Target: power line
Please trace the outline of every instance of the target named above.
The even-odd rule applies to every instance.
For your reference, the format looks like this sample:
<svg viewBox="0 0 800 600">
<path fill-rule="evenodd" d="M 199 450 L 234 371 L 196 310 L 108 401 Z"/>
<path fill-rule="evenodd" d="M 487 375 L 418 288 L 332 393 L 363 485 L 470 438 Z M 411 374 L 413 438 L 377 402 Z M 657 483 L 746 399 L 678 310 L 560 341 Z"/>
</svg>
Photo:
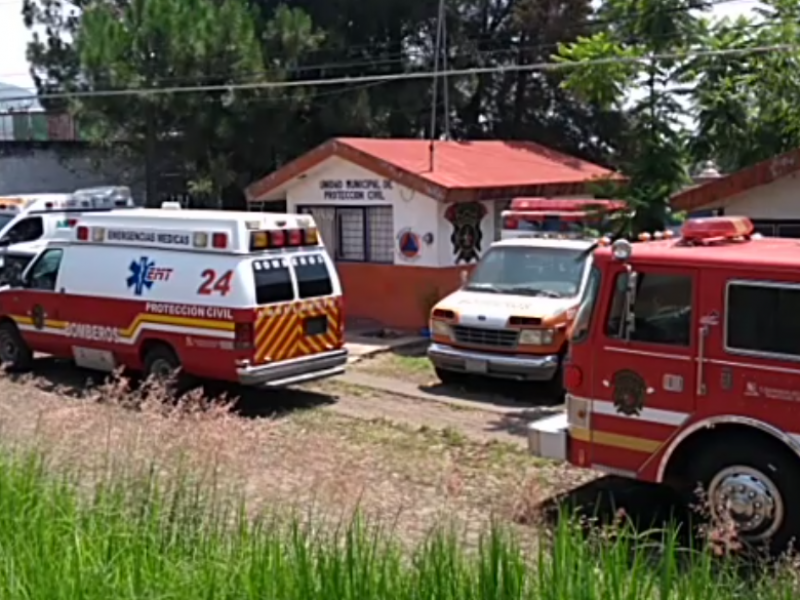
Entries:
<svg viewBox="0 0 800 600">
<path fill-rule="evenodd" d="M 282 89 L 337 85 L 347 85 L 427 79 L 438 74 L 431 71 L 412 71 L 405 72 L 354 77 L 345 77 L 304 80 L 223 84 L 213 85 L 176 86 L 141 88 L 130 88 L 47 93 L 38 95 L 39 99 L 85 98 L 159 95 L 170 94 L 212 92 L 230 92 L 239 90 Z M 655 60 L 669 60 L 718 56 L 741 56 L 798 50 L 800 45 L 784 44 L 743 48 L 734 48 L 715 50 L 697 50 L 685 52 L 662 53 L 636 57 L 617 57 L 584 61 L 566 62 L 545 62 L 523 65 L 501 65 L 439 71 L 438 77 L 460 77 L 485 74 L 544 71 L 557 71 L 589 66 L 599 66 L 613 64 L 648 64 Z M 25 100 L 30 96 L 4 97 L 4 101 Z"/>
<path fill-rule="evenodd" d="M 290 74 L 298 74 L 311 71 L 319 71 L 342 70 L 363 67 L 386 67 L 401 64 L 416 58 L 427 58 L 425 50 L 406 47 L 399 52 L 392 52 L 365 60 L 350 60 L 302 64 L 289 68 L 285 71 Z M 556 41 L 542 44 L 526 45 L 484 50 L 476 49 L 471 51 L 465 50 L 450 57 L 455 59 L 464 58 L 483 58 L 524 51 L 532 52 L 556 48 L 560 42 Z M 592 19 L 585 23 L 579 23 L 561 30 L 561 34 L 566 38 L 571 33 L 589 33 L 591 28 L 619 26 L 636 19 L 636 15 L 619 19 Z M 740 2 L 757 3 L 759 0 L 711 0 L 696 6 L 680 7 L 664 10 L 661 14 L 675 14 Z M 206 81 L 225 77 L 225 73 L 211 74 L 192 76 L 161 77 L 161 82 Z M 396 45 L 402 47 L 407 42 L 399 41 L 394 44 L 372 44 L 350 45 L 344 50 L 349 54 L 359 50 L 374 51 L 384 47 L 389 48 Z M 307 56 L 312 57 L 321 54 L 339 52 L 335 49 L 328 48 L 308 51 Z M 462 44 L 474 43 L 480 45 L 483 40 L 481 35 L 459 39 Z M 29 73 L 0 73 L 0 78 L 29 76 Z M 243 78 L 256 78 L 264 76 L 260 71 L 247 74 L 243 74 Z M 762 28 L 770 23 L 757 23 L 749 25 L 754 29 Z M 38 90 L 34 88 L 22 88 L 34 93 Z M 667 37 L 679 37 L 675 34 Z M 633 44 L 637 40 L 628 40 Z"/>
</svg>

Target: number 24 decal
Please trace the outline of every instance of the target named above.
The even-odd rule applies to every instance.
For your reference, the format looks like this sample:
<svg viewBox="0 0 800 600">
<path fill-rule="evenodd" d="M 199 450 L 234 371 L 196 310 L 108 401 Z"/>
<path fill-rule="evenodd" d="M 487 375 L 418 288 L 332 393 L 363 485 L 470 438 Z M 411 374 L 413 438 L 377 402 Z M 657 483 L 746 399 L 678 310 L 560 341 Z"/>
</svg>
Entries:
<svg viewBox="0 0 800 600">
<path fill-rule="evenodd" d="M 217 294 L 225 296 L 230 292 L 233 275 L 233 271 L 229 270 L 218 277 L 215 270 L 207 269 L 201 273 L 202 282 L 197 291 L 198 295 L 210 295 Z"/>
</svg>

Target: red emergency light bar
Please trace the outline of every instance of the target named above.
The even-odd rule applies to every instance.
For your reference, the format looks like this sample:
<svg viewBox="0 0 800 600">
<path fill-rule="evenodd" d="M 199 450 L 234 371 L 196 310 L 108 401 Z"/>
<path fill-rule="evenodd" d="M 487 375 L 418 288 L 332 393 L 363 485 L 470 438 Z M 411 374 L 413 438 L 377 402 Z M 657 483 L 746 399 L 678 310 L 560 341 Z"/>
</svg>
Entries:
<svg viewBox="0 0 800 600">
<path fill-rule="evenodd" d="M 317 230 L 313 228 L 307 229 L 280 229 L 256 231 L 251 233 L 250 242 L 250 251 L 290 247 L 315 246 L 319 244 L 319 239 Z"/>
<path fill-rule="evenodd" d="M 740 238 L 748 239 L 755 231 L 752 221 L 746 217 L 710 217 L 706 218 L 691 219 L 685 222 L 681 229 L 681 237 L 684 242 L 708 242 L 730 240 Z"/>
<path fill-rule="evenodd" d="M 514 211 L 542 211 L 550 214 L 564 212 L 571 212 L 593 210 L 603 210 L 610 211 L 621 210 L 627 207 L 626 202 L 618 200 L 574 199 L 564 199 L 530 198 L 521 197 L 512 199 L 509 210 Z"/>
</svg>

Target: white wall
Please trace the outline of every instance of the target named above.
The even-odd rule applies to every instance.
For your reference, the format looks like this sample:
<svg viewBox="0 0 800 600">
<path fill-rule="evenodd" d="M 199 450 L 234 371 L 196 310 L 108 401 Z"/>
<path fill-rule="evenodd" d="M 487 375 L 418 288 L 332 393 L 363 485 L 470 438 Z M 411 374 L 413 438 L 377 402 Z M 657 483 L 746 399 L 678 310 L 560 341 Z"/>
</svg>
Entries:
<svg viewBox="0 0 800 600">
<path fill-rule="evenodd" d="M 716 202 L 701 206 L 697 210 L 725 207 L 725 214 L 729 216 L 745 216 L 755 219 L 800 219 L 800 177 L 795 173 L 768 184 L 751 189 L 732 197 Z"/>
<path fill-rule="evenodd" d="M 337 157 L 331 157 L 307 173 L 305 177 L 290 186 L 287 191 L 287 210 L 293 213 L 298 206 L 306 205 L 327 206 L 391 206 L 393 210 L 393 228 L 395 255 L 394 264 L 433 267 L 440 266 L 437 221 L 438 203 L 429 197 L 409 189 L 393 181 L 385 179 L 366 169 Z M 421 238 L 421 253 L 415 259 L 408 259 L 399 252 L 397 237 L 407 227 Z M 434 234 L 433 242 L 429 245 L 422 240 L 427 233 Z"/>
</svg>

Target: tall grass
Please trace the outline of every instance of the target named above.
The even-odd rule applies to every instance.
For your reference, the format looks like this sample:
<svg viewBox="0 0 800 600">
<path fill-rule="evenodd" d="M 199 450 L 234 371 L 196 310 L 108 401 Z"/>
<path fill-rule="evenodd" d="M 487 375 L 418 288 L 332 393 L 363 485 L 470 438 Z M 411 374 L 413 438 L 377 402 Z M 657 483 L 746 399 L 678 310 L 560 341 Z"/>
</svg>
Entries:
<svg viewBox="0 0 800 600">
<path fill-rule="evenodd" d="M 800 591 L 792 569 L 780 568 L 744 578 L 733 565 L 704 552 L 679 549 L 674 531 L 641 540 L 623 527 L 610 536 L 588 540 L 577 523 L 565 518 L 532 556 L 518 548 L 513 535 L 499 525 L 486 532 L 477 551 L 464 551 L 454 535 L 440 529 L 411 554 L 393 545 L 390 534 L 356 517 L 338 530 L 312 527 L 297 520 L 272 517 L 253 520 L 241 507 L 211 494 L 202 486 L 182 477 L 165 487 L 157 477 L 113 477 L 87 491 L 74 479 L 53 476 L 39 456 L 0 455 L 0 599 L 5 600 L 144 600 L 252 599 L 265 600 L 501 600 L 534 599 L 561 600 L 731 600 L 787 600 L 798 597 Z"/>
</svg>

